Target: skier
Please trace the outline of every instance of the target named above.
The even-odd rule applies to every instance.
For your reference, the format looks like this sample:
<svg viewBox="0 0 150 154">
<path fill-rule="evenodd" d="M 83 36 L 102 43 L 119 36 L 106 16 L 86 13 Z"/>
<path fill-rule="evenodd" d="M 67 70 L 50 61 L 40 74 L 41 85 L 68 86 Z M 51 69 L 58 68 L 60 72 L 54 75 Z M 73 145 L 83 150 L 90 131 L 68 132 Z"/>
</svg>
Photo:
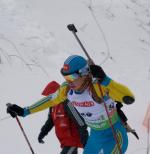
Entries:
<svg viewBox="0 0 150 154">
<path fill-rule="evenodd" d="M 60 87 L 56 94 L 44 98 L 40 100 L 34 104 L 28 107 L 23 108 L 17 105 L 13 105 L 7 108 L 7 111 L 11 114 L 15 113 L 20 116 L 26 116 L 33 113 L 46 109 L 46 108 L 54 106 L 63 102 L 70 102 L 67 104 L 73 104 L 73 105 L 84 119 L 86 124 L 90 127 L 90 135 L 87 142 L 86 146 L 85 146 L 83 154 L 122 154 L 126 152 L 128 145 L 128 139 L 126 130 L 122 124 L 120 119 L 116 110 L 116 105 L 115 101 L 127 104 L 131 104 L 135 101 L 134 96 L 130 90 L 125 86 L 121 84 L 116 82 L 107 76 L 104 71 L 100 66 L 96 65 L 89 65 L 87 60 L 81 56 L 77 55 L 73 55 L 68 57 L 65 61 L 62 70 L 61 68 L 61 73 L 66 81 Z"/>
<path fill-rule="evenodd" d="M 68 108 L 67 103 L 62 103 L 55 106 L 56 107 L 51 107 L 49 110 L 48 118 L 47 120 L 43 126 L 39 135 L 38 138 L 39 143 L 44 143 L 43 139 L 54 126 L 55 128 L 55 132 L 58 139 L 61 145 L 62 151 L 61 150 L 60 154 L 77 154 L 78 152 L 78 147 L 82 149 L 85 145 L 88 138 L 88 133 L 86 124 L 85 124 L 83 120 L 83 124 L 81 127 L 80 123 L 77 122 L 80 120 L 76 120 L 74 117 L 73 119 L 69 117 L 73 117 L 72 111 Z M 50 94 L 54 93 L 59 87 L 59 85 L 57 82 L 53 81 L 47 85 L 42 93 L 42 95 L 47 96 Z M 79 119 L 82 121 L 79 114 L 75 111 L 79 116 Z"/>
</svg>

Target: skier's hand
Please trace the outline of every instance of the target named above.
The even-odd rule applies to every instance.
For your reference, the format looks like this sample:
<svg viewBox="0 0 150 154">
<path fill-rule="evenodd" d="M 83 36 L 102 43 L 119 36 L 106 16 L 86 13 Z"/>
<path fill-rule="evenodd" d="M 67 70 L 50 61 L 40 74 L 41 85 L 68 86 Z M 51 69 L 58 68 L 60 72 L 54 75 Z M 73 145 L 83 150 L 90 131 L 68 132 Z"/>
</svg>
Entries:
<svg viewBox="0 0 150 154">
<path fill-rule="evenodd" d="M 44 136 L 40 133 L 38 137 L 38 142 L 42 144 L 46 142 L 43 141 Z"/>
<path fill-rule="evenodd" d="M 90 69 L 91 73 L 94 78 L 98 78 L 100 82 L 101 82 L 105 79 L 106 75 L 104 71 L 100 66 L 96 65 L 90 65 Z"/>
<path fill-rule="evenodd" d="M 19 106 L 15 104 L 11 104 L 7 106 L 7 113 L 9 113 L 13 118 L 17 116 L 18 115 L 19 116 L 23 116 L 24 114 L 24 109 Z"/>
</svg>

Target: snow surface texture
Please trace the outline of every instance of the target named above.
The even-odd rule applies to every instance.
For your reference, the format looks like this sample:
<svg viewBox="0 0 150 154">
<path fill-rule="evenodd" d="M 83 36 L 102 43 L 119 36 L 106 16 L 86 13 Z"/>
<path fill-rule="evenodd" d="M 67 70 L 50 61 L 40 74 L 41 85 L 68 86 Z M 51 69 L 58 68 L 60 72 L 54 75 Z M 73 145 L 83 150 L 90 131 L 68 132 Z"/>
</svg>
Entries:
<svg viewBox="0 0 150 154">
<path fill-rule="evenodd" d="M 147 108 L 150 101 L 150 16 L 150 0 L 0 0 L 0 120 L 0 153 L 5 154 L 27 154 L 31 153 L 28 147 L 17 123 L 15 119 L 9 118 L 6 112 L 6 102 L 14 103 L 23 107 L 31 104 L 42 97 L 41 92 L 47 83 L 54 79 L 59 82 L 63 82 L 63 78 L 59 72 L 64 60 L 71 54 L 85 55 L 73 36 L 66 27 L 69 24 L 74 23 L 78 30 L 78 35 L 87 50 L 96 63 L 101 65 L 109 76 L 115 80 L 128 86 L 135 94 L 136 100 L 133 105 L 124 105 L 124 110 L 128 117 L 132 127 L 136 129 L 140 138 L 139 142 L 132 134 L 129 134 L 129 145 L 127 154 L 142 154 L 146 153 L 147 139 L 147 134 L 146 129 L 141 125 Z M 36 154 L 59 154 L 60 150 L 59 143 L 55 135 L 54 130 L 44 139 L 46 143 L 42 145 L 38 143 L 37 138 L 41 127 L 44 123 L 47 117 L 48 110 L 20 119 L 30 141 Z M 82 148 L 78 152 L 82 154 Z"/>
</svg>

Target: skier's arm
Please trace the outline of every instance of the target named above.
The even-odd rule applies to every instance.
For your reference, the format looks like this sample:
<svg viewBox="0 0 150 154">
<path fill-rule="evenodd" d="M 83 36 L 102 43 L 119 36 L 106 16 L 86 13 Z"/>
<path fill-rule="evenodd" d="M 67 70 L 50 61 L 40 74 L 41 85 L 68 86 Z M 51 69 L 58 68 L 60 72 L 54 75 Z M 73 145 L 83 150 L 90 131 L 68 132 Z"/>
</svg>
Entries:
<svg viewBox="0 0 150 154">
<path fill-rule="evenodd" d="M 107 77 L 106 80 L 105 80 L 101 83 L 103 91 L 106 93 L 108 92 L 110 97 L 114 99 L 113 100 L 120 102 L 122 102 L 126 104 L 132 104 L 135 100 L 134 96 L 130 89 L 125 86 L 122 84 L 118 83 L 111 79 Z"/>
<path fill-rule="evenodd" d="M 96 65 L 91 65 L 90 68 L 92 74 L 94 78 L 97 78 L 99 83 L 101 84 L 102 89 L 104 93 L 105 95 L 105 93 L 109 93 L 109 96 L 115 100 L 116 101 L 120 102 L 124 102 L 126 104 L 132 104 L 134 101 L 134 96 L 130 89 L 125 86 L 121 84 L 116 82 L 108 77 L 105 73 L 104 71 L 100 66 Z M 99 97 L 101 93 L 97 91 L 99 90 L 99 89 L 98 85 L 95 85 L 96 90 L 99 95 Z"/>
<path fill-rule="evenodd" d="M 53 127 L 54 126 L 53 121 L 51 115 L 51 108 L 50 108 L 47 121 L 46 121 L 44 125 L 42 126 L 41 131 L 38 137 L 39 144 L 40 143 L 44 143 L 43 139 L 49 132 Z"/>
<path fill-rule="evenodd" d="M 65 101 L 66 99 L 66 86 L 61 86 L 55 93 L 44 98 L 38 101 L 32 105 L 28 107 L 28 109 L 30 113 L 30 114 L 38 112 L 43 110 L 49 107 L 51 107 L 61 103 Z"/>
<path fill-rule="evenodd" d="M 13 104 L 8 107 L 7 108 L 7 113 L 11 114 L 12 117 L 15 117 L 17 115 L 24 117 L 30 114 L 38 112 L 44 110 L 48 108 L 56 105 L 65 101 L 66 99 L 66 86 L 64 85 L 62 85 L 57 92 L 53 94 L 43 98 L 32 105 L 27 107 L 25 107 L 23 108 L 15 104 Z"/>
</svg>

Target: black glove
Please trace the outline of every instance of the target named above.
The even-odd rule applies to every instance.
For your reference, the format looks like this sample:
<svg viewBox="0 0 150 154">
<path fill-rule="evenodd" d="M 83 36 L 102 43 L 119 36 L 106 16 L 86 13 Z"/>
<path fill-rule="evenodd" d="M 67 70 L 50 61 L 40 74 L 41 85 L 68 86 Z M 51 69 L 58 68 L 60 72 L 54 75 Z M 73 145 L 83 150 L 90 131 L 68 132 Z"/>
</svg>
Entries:
<svg viewBox="0 0 150 154">
<path fill-rule="evenodd" d="M 135 100 L 133 97 L 129 96 L 124 96 L 123 98 L 123 102 L 128 105 L 133 103 Z"/>
<path fill-rule="evenodd" d="M 90 65 L 90 69 L 91 73 L 94 78 L 98 78 L 100 82 L 100 83 L 105 79 L 106 75 L 104 71 L 100 66 L 96 65 Z"/>
<path fill-rule="evenodd" d="M 17 116 L 18 115 L 19 116 L 23 116 L 24 114 L 24 109 L 19 106 L 15 104 L 11 104 L 7 106 L 7 113 L 9 113 L 13 118 Z"/>
<path fill-rule="evenodd" d="M 44 137 L 42 133 L 40 133 L 38 137 L 38 142 L 43 144 L 44 143 L 45 143 L 43 140 Z"/>
</svg>

